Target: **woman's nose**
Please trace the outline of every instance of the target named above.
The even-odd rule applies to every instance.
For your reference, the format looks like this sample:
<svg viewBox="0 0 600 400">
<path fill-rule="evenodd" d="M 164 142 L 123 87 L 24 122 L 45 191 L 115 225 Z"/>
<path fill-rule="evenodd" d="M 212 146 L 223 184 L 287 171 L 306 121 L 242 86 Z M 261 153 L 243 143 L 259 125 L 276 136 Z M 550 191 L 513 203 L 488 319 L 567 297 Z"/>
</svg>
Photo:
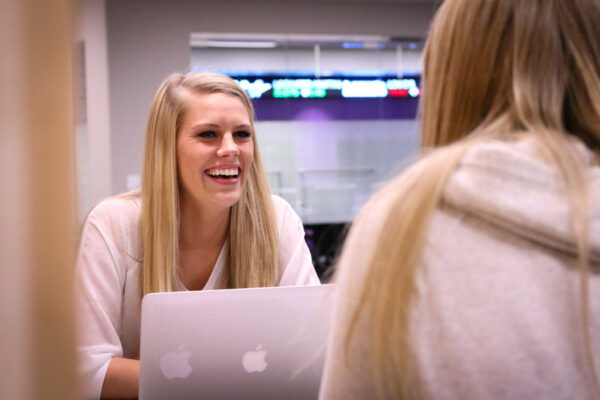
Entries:
<svg viewBox="0 0 600 400">
<path fill-rule="evenodd" d="M 232 135 L 228 133 L 223 136 L 221 142 L 217 151 L 217 156 L 222 157 L 234 156 L 239 154 L 239 149 Z"/>
</svg>

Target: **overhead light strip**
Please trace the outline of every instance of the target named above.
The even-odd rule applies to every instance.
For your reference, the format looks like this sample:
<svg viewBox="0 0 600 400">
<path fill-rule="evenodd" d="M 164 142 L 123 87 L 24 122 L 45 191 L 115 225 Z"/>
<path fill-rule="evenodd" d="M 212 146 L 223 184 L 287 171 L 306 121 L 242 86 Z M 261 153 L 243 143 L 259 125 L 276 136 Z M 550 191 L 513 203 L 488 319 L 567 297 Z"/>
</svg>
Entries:
<svg viewBox="0 0 600 400">
<path fill-rule="evenodd" d="M 229 48 L 273 48 L 277 47 L 277 43 L 273 41 L 233 41 L 211 40 L 206 40 L 204 43 L 204 47 Z"/>
<path fill-rule="evenodd" d="M 391 41 L 391 37 L 378 35 L 327 35 L 305 34 L 287 34 L 227 33 L 195 32 L 190 34 L 190 47 L 236 47 L 270 48 L 280 46 L 303 46 L 312 47 L 316 44 L 323 45 L 342 45 L 345 43 L 356 43 L 359 47 L 368 48 L 380 48 Z"/>
</svg>

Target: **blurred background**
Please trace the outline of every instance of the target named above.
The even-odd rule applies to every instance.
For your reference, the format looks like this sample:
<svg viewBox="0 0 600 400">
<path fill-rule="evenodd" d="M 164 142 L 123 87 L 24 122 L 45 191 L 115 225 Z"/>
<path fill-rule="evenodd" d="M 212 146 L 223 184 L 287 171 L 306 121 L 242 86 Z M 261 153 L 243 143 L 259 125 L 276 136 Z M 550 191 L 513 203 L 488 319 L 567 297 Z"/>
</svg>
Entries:
<svg viewBox="0 0 600 400">
<path fill-rule="evenodd" d="M 375 0 L 205 1 L 81 0 L 78 4 L 77 45 L 79 108 L 76 139 L 77 157 L 78 221 L 82 221 L 91 207 L 101 199 L 139 186 L 146 118 L 152 97 L 159 84 L 171 73 L 193 70 L 222 72 L 238 80 L 253 99 L 257 114 L 257 136 L 272 192 L 285 198 L 302 218 L 315 265 L 320 274 L 330 266 L 345 225 L 350 222 L 372 192 L 414 159 L 419 143 L 419 131 L 416 119 L 424 39 L 435 8 L 434 0 Z"/>
<path fill-rule="evenodd" d="M 0 399 L 77 399 L 78 395 L 74 358 L 73 265 L 79 228 L 88 211 L 101 199 L 139 186 L 145 125 L 151 99 L 160 82 L 171 73 L 202 69 L 223 72 L 239 80 L 253 99 L 257 113 L 256 131 L 272 191 L 288 200 L 303 219 L 315 266 L 321 274 L 331 263 L 344 229 L 371 193 L 415 158 L 419 140 L 416 117 L 420 83 L 422 46 L 437 0 L 161 0 L 0 0 L 0 106 L 1 134 L 0 258 L 0 347 L 5 359 L 0 368 Z"/>
</svg>

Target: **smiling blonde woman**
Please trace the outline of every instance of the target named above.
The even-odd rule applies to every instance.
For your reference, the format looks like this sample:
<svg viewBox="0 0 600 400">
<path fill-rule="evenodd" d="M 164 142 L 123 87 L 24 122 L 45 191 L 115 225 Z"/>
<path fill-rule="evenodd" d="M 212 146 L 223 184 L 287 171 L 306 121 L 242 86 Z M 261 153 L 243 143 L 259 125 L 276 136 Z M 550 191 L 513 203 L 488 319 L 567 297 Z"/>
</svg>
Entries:
<svg viewBox="0 0 600 400">
<path fill-rule="evenodd" d="M 234 81 L 223 75 L 207 73 L 172 74 L 159 88 L 152 103 L 148 120 L 142 184 L 141 190 L 104 200 L 91 211 L 84 225 L 77 262 L 80 304 L 80 367 L 86 398 L 137 398 L 139 374 L 140 307 L 143 295 L 154 292 L 287 285 L 319 284 L 304 237 L 302 221 L 284 200 L 270 194 L 258 149 L 254 127 L 254 111 L 248 96 Z"/>
<path fill-rule="evenodd" d="M 330 399 L 600 399 L 598 380 L 600 357 L 600 1 L 593 0 L 445 0 L 438 11 L 426 43 L 424 65 L 424 96 L 421 103 L 423 159 L 375 194 L 354 223 L 339 262 L 337 274 L 338 290 L 333 325 L 320 398 Z"/>
</svg>

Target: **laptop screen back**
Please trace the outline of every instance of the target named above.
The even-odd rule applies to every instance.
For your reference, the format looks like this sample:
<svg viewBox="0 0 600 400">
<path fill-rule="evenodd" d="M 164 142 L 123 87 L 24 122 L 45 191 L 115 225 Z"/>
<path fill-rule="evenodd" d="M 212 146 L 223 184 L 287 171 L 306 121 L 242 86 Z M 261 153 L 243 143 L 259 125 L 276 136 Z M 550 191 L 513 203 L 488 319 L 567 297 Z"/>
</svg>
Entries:
<svg viewBox="0 0 600 400">
<path fill-rule="evenodd" d="M 140 359 L 140 400 L 174 399 L 265 399 L 269 398 L 292 399 L 317 399 L 329 327 L 333 294 L 332 285 L 306 286 L 158 293 L 145 296 L 142 305 L 142 317 Z"/>
</svg>

